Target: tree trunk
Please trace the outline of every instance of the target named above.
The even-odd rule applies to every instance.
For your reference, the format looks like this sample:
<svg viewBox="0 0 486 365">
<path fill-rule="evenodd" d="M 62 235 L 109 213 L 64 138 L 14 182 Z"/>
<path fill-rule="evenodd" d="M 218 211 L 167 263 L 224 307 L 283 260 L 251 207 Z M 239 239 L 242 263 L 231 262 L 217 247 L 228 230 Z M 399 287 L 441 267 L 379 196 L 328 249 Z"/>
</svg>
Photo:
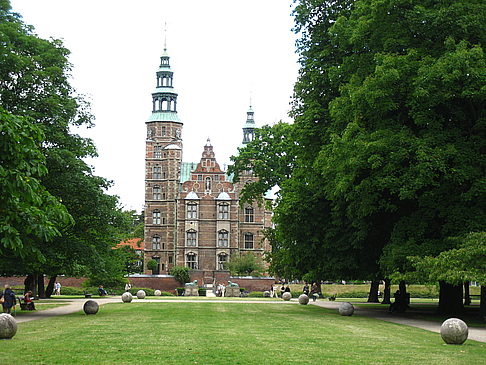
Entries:
<svg viewBox="0 0 486 365">
<path fill-rule="evenodd" d="M 33 274 L 28 274 L 30 275 L 27 275 L 24 281 L 24 292 L 31 291 L 34 293 L 36 289 L 35 284 L 35 279 Z"/>
<path fill-rule="evenodd" d="M 480 313 L 481 315 L 486 317 L 486 286 L 482 285 L 481 287 L 480 307 Z"/>
<path fill-rule="evenodd" d="M 378 293 L 379 285 L 380 282 L 378 280 L 374 280 L 371 282 L 369 294 L 367 302 L 379 303 Z"/>
<path fill-rule="evenodd" d="M 469 290 L 470 283 L 471 282 L 468 281 L 464 282 L 464 305 L 471 305 L 470 291 Z"/>
<path fill-rule="evenodd" d="M 391 281 L 389 278 L 385 278 L 384 281 L 385 284 L 384 289 L 383 299 L 381 303 L 384 304 L 391 304 Z"/>
<path fill-rule="evenodd" d="M 44 275 L 42 274 L 37 274 L 38 295 L 39 297 L 40 298 L 45 298 L 45 292 Z"/>
<path fill-rule="evenodd" d="M 57 276 L 58 275 L 53 275 L 55 276 L 51 276 L 50 278 L 47 286 L 45 296 L 46 294 L 46 298 L 51 298 L 52 294 L 54 290 L 54 286 Z"/>
<path fill-rule="evenodd" d="M 459 315 L 464 312 L 463 297 L 463 285 L 454 285 L 447 283 L 443 281 L 439 281 L 440 289 L 439 296 L 439 300 L 438 313 L 448 315 Z"/>
</svg>

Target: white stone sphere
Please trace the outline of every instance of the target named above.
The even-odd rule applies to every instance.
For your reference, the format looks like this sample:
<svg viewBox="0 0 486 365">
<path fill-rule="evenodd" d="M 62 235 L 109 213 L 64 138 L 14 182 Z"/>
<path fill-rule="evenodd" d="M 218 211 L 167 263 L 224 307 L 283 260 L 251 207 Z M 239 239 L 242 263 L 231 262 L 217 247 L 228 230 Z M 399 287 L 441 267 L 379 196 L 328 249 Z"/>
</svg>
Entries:
<svg viewBox="0 0 486 365">
<path fill-rule="evenodd" d="M 353 315 L 354 311 L 354 307 L 351 303 L 347 302 L 344 302 L 339 305 L 339 314 L 343 316 L 349 316 Z"/>
<path fill-rule="evenodd" d="M 270 297 L 270 291 L 264 291 L 263 294 L 264 297 Z"/>
<path fill-rule="evenodd" d="M 86 301 L 83 307 L 84 312 L 88 315 L 97 313 L 99 309 L 99 306 L 97 302 L 93 300 L 90 300 Z"/>
<path fill-rule="evenodd" d="M 0 313 L 0 339 L 10 339 L 16 334 L 17 330 L 17 325 L 16 321 L 12 315 L 6 313 L 2 313 L 1 315 Z"/>
<path fill-rule="evenodd" d="M 133 299 L 133 297 L 131 293 L 130 292 L 126 292 L 124 293 L 123 293 L 121 298 L 124 303 L 130 303 Z"/>
<path fill-rule="evenodd" d="M 468 327 L 466 323 L 460 319 L 456 318 L 451 318 L 446 320 L 445 320 L 441 326 L 440 331 L 441 336 L 444 341 L 448 344 L 463 344 L 468 337 Z"/>
<path fill-rule="evenodd" d="M 155 290 L 154 293 L 155 296 L 161 296 L 161 291 L 159 290 Z"/>
<path fill-rule="evenodd" d="M 299 304 L 303 305 L 307 305 L 309 302 L 309 297 L 305 294 L 301 294 L 298 299 L 299 303 Z"/>
<path fill-rule="evenodd" d="M 136 295 L 138 299 L 144 299 L 146 296 L 146 294 L 144 290 L 139 290 Z"/>
<path fill-rule="evenodd" d="M 292 296 L 290 292 L 284 292 L 282 295 L 282 299 L 286 301 L 290 301 L 290 300 Z"/>
</svg>

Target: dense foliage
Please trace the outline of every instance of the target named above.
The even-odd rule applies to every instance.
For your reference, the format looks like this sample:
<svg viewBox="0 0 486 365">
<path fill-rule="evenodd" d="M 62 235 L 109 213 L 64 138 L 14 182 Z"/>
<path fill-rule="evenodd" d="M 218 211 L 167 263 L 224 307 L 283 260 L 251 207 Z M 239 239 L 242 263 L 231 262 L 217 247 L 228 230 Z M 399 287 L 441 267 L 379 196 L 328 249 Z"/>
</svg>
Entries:
<svg viewBox="0 0 486 365">
<path fill-rule="evenodd" d="M 449 1 L 427 0 L 300 0 L 294 10 L 301 67 L 296 85 L 292 112 L 295 122 L 277 146 L 261 144 L 259 138 L 248 146 L 249 157 L 242 152 L 234 159 L 247 169 L 257 166 L 251 157 L 268 159 L 257 163 L 270 168 L 261 173 L 254 169 L 259 178 L 271 184 L 272 167 L 283 161 L 290 170 L 288 178 L 276 179 L 281 189 L 275 207 L 275 229 L 268 234 L 273 246 L 272 270 L 286 277 L 300 277 L 307 273 L 323 279 L 372 279 L 416 270 L 407 256 L 437 256 L 446 251 L 465 248 L 461 245 L 468 233 L 485 231 L 485 176 L 486 60 L 483 48 L 486 41 L 486 3 L 476 0 Z M 286 162 L 283 153 L 267 158 L 280 145 L 285 145 L 284 152 L 293 157 L 292 163 Z M 476 270 L 484 265 L 484 256 L 474 263 Z M 475 274 L 475 280 L 484 280 L 483 276 Z M 463 279 L 473 279 L 468 273 Z M 259 148 L 266 152 L 254 153 Z"/>
</svg>

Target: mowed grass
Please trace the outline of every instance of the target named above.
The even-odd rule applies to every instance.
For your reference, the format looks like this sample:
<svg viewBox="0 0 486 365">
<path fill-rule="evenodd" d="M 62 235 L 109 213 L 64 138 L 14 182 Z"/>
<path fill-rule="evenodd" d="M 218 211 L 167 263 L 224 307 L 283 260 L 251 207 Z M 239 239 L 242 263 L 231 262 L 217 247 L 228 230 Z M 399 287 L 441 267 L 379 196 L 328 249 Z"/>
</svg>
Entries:
<svg viewBox="0 0 486 365">
<path fill-rule="evenodd" d="M 8 364 L 246 364 L 283 364 L 288 363 L 339 364 L 484 364 L 486 357 L 486 344 L 468 340 L 463 346 L 445 345 L 439 334 L 357 316 L 347 317 L 340 316 L 335 311 L 313 306 L 302 306 L 292 303 L 199 303 L 119 303 L 102 305 L 98 314 L 89 316 L 79 313 L 18 324 L 18 334 L 11 340 L 0 341 L 0 352 L 8 358 Z"/>
</svg>

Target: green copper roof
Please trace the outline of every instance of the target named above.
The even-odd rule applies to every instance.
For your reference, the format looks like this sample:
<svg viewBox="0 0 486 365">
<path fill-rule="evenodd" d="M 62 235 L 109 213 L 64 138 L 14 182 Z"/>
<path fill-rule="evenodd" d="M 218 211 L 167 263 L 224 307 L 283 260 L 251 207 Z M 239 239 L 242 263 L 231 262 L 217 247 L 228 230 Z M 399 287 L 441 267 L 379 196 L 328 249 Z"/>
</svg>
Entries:
<svg viewBox="0 0 486 365">
<path fill-rule="evenodd" d="M 150 116 L 148 122 L 160 121 L 164 121 L 181 122 L 176 112 L 153 112 Z"/>
<path fill-rule="evenodd" d="M 191 171 L 195 169 L 197 167 L 197 163 L 193 162 L 182 162 L 181 166 L 180 177 L 180 182 L 182 183 L 186 181 L 190 180 L 191 175 Z"/>
</svg>

